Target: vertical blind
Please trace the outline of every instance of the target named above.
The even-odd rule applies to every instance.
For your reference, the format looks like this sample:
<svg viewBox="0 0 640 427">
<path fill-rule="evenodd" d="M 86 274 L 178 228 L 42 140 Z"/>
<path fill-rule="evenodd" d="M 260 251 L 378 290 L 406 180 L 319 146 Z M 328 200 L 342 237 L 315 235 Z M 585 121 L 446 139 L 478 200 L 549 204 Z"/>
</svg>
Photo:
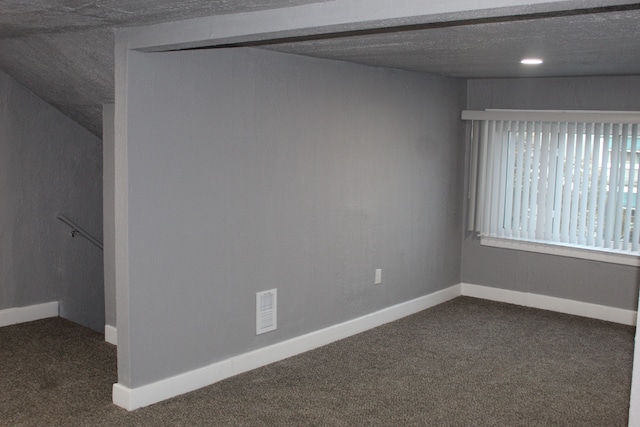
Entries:
<svg viewBox="0 0 640 427">
<path fill-rule="evenodd" d="M 590 248 L 632 252 L 638 252 L 640 248 L 640 224 L 635 225 L 635 211 L 640 202 L 638 191 L 640 156 L 639 113 L 612 113 L 503 111 L 463 112 L 463 119 L 472 119 L 469 228 L 482 236 L 573 245 Z"/>
</svg>

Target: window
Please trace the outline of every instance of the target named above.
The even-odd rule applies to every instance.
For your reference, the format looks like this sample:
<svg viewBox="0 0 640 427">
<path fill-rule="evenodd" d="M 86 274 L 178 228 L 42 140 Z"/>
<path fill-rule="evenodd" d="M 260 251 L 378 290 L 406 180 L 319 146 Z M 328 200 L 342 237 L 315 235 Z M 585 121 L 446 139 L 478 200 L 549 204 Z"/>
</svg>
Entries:
<svg viewBox="0 0 640 427">
<path fill-rule="evenodd" d="M 482 243 L 506 247 L 597 259 L 640 266 L 640 224 L 635 224 L 635 209 L 640 203 L 638 188 L 640 164 L 640 113 L 527 111 L 522 110 L 463 111 L 463 119 L 472 120 L 472 140 L 470 182 L 469 229 L 480 234 Z"/>
</svg>

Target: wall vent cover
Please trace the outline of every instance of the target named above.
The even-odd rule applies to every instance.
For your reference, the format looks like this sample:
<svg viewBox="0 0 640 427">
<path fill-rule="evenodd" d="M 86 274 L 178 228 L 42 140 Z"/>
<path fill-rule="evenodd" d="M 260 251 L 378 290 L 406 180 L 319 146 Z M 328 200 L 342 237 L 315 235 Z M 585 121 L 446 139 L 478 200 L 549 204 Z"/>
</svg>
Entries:
<svg viewBox="0 0 640 427">
<path fill-rule="evenodd" d="M 277 329 L 277 289 L 274 289 L 256 293 L 256 335 L 257 335 Z"/>
</svg>

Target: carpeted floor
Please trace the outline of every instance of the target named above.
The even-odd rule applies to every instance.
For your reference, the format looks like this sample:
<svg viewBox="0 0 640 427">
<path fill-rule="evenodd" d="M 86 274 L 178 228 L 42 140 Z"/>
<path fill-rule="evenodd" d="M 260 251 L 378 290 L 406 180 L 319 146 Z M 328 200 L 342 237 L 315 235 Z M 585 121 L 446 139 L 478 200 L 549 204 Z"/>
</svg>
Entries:
<svg viewBox="0 0 640 427">
<path fill-rule="evenodd" d="M 435 426 L 627 426 L 634 328 L 621 325 L 470 298 L 461 297 L 431 309 L 307 353 L 229 379 L 200 390 L 130 413 L 111 404 L 111 384 L 117 381 L 115 347 L 103 342 L 104 336 L 59 318 L 0 328 L 0 425 L 7 426 Z"/>
</svg>

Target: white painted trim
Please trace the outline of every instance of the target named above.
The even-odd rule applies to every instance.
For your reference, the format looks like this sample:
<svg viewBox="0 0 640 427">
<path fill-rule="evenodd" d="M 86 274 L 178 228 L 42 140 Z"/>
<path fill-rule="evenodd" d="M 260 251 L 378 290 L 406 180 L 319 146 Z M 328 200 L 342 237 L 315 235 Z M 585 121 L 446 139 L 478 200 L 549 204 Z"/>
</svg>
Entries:
<svg viewBox="0 0 640 427">
<path fill-rule="evenodd" d="M 0 311 L 0 327 L 33 321 L 46 318 L 55 317 L 59 316 L 59 303 L 56 301 L 45 303 L 22 307 L 17 307 L 1 310 Z"/>
<path fill-rule="evenodd" d="M 628 325 L 635 326 L 637 319 L 637 312 L 635 311 L 560 298 L 536 294 L 463 283 L 461 286 L 462 295 L 524 306 L 602 320 Z"/>
<path fill-rule="evenodd" d="M 130 411 L 143 407 L 204 387 L 233 376 L 334 342 L 427 309 L 462 295 L 569 314 L 630 325 L 636 325 L 637 311 L 628 310 L 548 296 L 477 285 L 462 283 L 422 297 L 386 308 L 374 313 L 279 343 L 243 354 L 194 370 L 136 388 L 129 388 L 119 383 L 113 385 L 113 403 Z"/>
<path fill-rule="evenodd" d="M 517 110 L 495 109 L 489 109 L 487 110 L 463 110 L 461 116 L 462 120 L 499 120 L 522 121 L 572 122 L 607 123 L 640 123 L 640 112 L 634 111 L 604 111 L 584 110 L 580 111 L 574 110 Z"/>
<path fill-rule="evenodd" d="M 584 0 L 486 0 L 482 2 L 475 0 L 457 0 L 422 2 L 414 0 L 370 0 L 357 2 L 350 0 L 336 0 L 298 6 L 195 18 L 140 27 L 118 28 L 116 37 L 124 36 L 131 49 L 173 49 L 275 39 L 276 38 L 335 33 L 401 25 L 435 23 L 536 13 L 561 11 L 584 7 Z M 612 0 L 590 0 L 590 6 L 608 5 Z"/>
<path fill-rule="evenodd" d="M 549 243 L 518 239 L 512 239 L 482 236 L 480 239 L 481 245 L 486 246 L 517 250 L 582 259 L 639 267 L 640 265 L 640 256 L 627 252 L 603 249 L 588 248 L 562 243 Z"/>
<path fill-rule="evenodd" d="M 105 341 L 111 344 L 116 345 L 117 345 L 117 331 L 116 327 L 109 325 L 105 325 L 105 330 L 104 328 L 105 336 Z"/>
<path fill-rule="evenodd" d="M 134 410 L 182 394 L 207 386 L 227 378 L 334 342 L 424 310 L 457 297 L 461 295 L 461 285 L 456 285 L 416 299 L 395 305 L 355 319 L 246 353 L 194 370 L 146 385 L 134 388 L 129 388 L 119 383 L 113 384 L 113 403 L 128 410 Z"/>
</svg>

